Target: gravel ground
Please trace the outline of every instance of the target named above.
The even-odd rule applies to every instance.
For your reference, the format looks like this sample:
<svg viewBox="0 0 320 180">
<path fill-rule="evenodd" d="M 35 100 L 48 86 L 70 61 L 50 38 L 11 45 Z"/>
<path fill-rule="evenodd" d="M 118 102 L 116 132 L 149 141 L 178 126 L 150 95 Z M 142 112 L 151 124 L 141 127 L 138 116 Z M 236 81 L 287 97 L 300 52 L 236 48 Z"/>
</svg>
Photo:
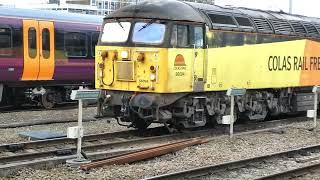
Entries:
<svg viewBox="0 0 320 180">
<path fill-rule="evenodd" d="M 0 114 L 0 124 L 5 123 L 9 123 L 16 122 L 14 123 L 25 122 L 30 122 L 30 120 L 47 120 L 58 119 L 56 118 L 63 120 L 68 119 L 72 119 L 77 120 L 77 108 L 72 110 L 65 110 L 61 111 L 57 110 L 57 111 L 53 110 L 47 111 L 37 111 L 8 113 Z M 26 139 L 19 136 L 19 133 L 22 132 L 38 130 L 46 130 L 55 131 L 59 132 L 66 133 L 68 127 L 77 126 L 77 122 L 72 122 L 68 123 L 61 123 L 42 125 L 29 126 L 25 127 L 16 128 L 0 129 L 0 144 L 7 143 L 12 143 L 22 141 L 26 141 Z M 103 120 L 98 120 L 86 122 L 83 122 L 84 130 L 84 134 L 91 134 L 112 132 L 128 130 L 128 128 L 118 125 L 113 119 L 109 124 L 109 119 L 101 119 Z M 85 119 L 94 119 L 95 111 L 96 113 L 96 108 L 84 108 L 83 117 Z"/>
<path fill-rule="evenodd" d="M 225 162 L 258 156 L 305 146 L 317 144 L 319 143 L 320 134 L 320 129 L 318 129 L 319 132 L 311 132 L 306 129 L 306 126 L 312 123 L 297 123 L 294 127 L 285 129 L 285 134 L 266 132 L 256 134 L 246 135 L 232 139 L 226 136 L 219 137 L 207 144 L 187 148 L 178 152 L 149 160 L 136 163 L 116 166 L 109 166 L 93 170 L 88 173 L 81 172 L 81 171 L 69 168 L 63 165 L 53 169 L 47 170 L 24 169 L 11 179 L 136 179 L 182 170 Z"/>
</svg>

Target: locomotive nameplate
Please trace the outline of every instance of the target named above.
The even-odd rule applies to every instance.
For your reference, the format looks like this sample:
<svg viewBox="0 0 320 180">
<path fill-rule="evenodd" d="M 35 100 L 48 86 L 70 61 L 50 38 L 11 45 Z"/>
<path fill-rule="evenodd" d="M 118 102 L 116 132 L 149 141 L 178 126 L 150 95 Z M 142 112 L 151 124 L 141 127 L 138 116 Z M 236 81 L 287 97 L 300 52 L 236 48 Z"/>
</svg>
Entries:
<svg viewBox="0 0 320 180">
<path fill-rule="evenodd" d="M 320 91 L 320 86 L 314 86 L 312 92 L 315 93 L 319 93 Z"/>
<path fill-rule="evenodd" d="M 228 88 L 227 95 L 230 96 L 241 96 L 245 94 L 246 93 L 246 89 L 242 89 L 230 88 L 229 90 Z"/>
<path fill-rule="evenodd" d="M 86 100 L 94 99 L 98 99 L 100 96 L 101 91 L 99 90 L 72 90 L 71 97 L 69 97 L 73 100 L 77 100 L 88 99 Z"/>
</svg>

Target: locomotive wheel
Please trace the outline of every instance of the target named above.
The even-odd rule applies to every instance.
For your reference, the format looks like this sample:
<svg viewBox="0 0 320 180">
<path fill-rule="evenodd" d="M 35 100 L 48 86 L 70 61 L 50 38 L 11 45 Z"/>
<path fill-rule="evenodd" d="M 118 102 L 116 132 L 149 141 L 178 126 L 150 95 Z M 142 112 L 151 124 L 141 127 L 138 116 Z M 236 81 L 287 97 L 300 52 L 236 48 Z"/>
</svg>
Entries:
<svg viewBox="0 0 320 180">
<path fill-rule="evenodd" d="M 131 114 L 133 118 L 131 119 L 133 119 L 132 124 L 133 127 L 140 130 L 144 130 L 148 128 L 152 122 L 151 121 L 147 121 L 139 117 L 134 113 Z"/>
<path fill-rule="evenodd" d="M 54 91 L 50 90 L 47 90 L 46 93 L 41 96 L 41 102 L 42 106 L 46 109 L 52 109 L 55 105 L 55 95 Z"/>
</svg>

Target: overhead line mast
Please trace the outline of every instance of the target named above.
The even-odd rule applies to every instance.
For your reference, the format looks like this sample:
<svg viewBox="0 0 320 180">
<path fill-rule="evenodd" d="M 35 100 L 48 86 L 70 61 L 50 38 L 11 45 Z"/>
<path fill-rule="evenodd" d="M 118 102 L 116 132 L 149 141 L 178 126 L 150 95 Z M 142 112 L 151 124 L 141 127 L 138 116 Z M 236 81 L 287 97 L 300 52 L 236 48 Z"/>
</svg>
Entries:
<svg viewBox="0 0 320 180">
<path fill-rule="evenodd" d="M 293 2 L 292 1 L 294 0 L 289 0 L 289 13 L 292 14 L 292 4 Z"/>
</svg>

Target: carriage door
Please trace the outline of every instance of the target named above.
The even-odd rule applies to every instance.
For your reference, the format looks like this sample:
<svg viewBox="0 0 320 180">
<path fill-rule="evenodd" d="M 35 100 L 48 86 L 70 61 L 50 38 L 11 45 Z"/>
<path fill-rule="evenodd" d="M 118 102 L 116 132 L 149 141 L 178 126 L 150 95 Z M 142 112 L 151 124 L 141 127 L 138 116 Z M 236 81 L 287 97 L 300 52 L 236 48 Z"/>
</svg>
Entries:
<svg viewBox="0 0 320 180">
<path fill-rule="evenodd" d="M 195 26 L 194 29 L 193 37 L 194 39 L 194 49 L 193 54 L 194 58 L 193 69 L 193 90 L 196 92 L 200 92 L 204 91 L 204 68 L 205 51 L 203 47 L 204 47 L 204 38 L 203 34 L 204 34 L 202 26 Z"/>
<path fill-rule="evenodd" d="M 22 80 L 52 80 L 54 71 L 54 40 L 54 27 L 53 22 L 42 21 L 30 20 L 23 20 L 23 38 L 24 60 L 24 67 L 23 71 Z"/>
</svg>

